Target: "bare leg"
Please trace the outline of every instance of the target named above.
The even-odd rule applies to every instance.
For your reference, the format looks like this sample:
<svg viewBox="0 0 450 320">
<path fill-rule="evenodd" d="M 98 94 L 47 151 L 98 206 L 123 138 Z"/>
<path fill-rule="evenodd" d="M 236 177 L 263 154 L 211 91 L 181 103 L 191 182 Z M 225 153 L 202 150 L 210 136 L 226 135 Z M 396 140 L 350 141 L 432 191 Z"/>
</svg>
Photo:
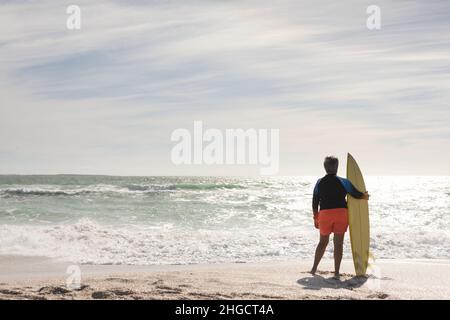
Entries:
<svg viewBox="0 0 450 320">
<path fill-rule="evenodd" d="M 320 261 L 323 256 L 329 241 L 329 235 L 325 236 L 321 235 L 320 238 L 320 240 L 317 246 L 315 253 L 315 258 L 313 267 L 310 272 L 310 273 L 314 275 L 317 270 L 318 264 L 319 266 Z"/>
<path fill-rule="evenodd" d="M 339 278 L 340 272 L 339 274 L 340 266 L 343 254 L 343 247 L 344 235 L 346 234 L 334 234 L 333 240 L 334 244 L 334 255 L 335 273 L 335 277 Z"/>
</svg>

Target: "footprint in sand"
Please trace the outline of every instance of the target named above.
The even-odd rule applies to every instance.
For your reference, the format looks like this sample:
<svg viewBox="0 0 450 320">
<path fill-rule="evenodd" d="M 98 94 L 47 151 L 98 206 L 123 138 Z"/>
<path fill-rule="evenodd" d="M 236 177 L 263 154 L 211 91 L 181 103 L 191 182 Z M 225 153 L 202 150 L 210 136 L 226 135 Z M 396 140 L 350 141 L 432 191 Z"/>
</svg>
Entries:
<svg viewBox="0 0 450 320">
<path fill-rule="evenodd" d="M 47 286 L 39 289 L 38 292 L 40 294 L 48 294 L 59 295 L 63 295 L 68 293 L 71 291 L 62 287 L 54 286 Z"/>
<path fill-rule="evenodd" d="M 106 299 L 112 297 L 113 294 L 109 292 L 105 291 L 95 291 L 97 292 L 93 292 L 91 296 L 94 299 Z"/>
<path fill-rule="evenodd" d="M 0 289 L 0 294 L 9 295 L 20 295 L 21 293 L 22 292 L 6 289 Z"/>
<path fill-rule="evenodd" d="M 113 293 L 118 296 L 122 296 L 133 295 L 135 292 L 131 290 L 127 290 L 115 289 L 117 290 L 112 290 L 112 294 Z"/>
<path fill-rule="evenodd" d="M 158 292 L 164 294 L 178 294 L 182 293 L 182 289 L 170 287 L 168 286 L 156 286 L 156 289 L 158 289 Z"/>
<path fill-rule="evenodd" d="M 367 298 L 374 299 L 385 299 L 389 297 L 389 295 L 385 293 L 375 293 L 377 294 L 368 295 Z"/>
</svg>

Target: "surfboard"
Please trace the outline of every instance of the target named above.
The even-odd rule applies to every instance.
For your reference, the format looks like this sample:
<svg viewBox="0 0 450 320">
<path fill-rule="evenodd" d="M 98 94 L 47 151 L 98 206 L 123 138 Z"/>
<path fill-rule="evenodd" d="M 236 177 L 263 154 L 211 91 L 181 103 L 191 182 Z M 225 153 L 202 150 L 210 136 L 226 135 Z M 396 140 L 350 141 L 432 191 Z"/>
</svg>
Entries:
<svg viewBox="0 0 450 320">
<path fill-rule="evenodd" d="M 353 259 L 356 275 L 361 276 L 365 275 L 368 265 L 370 239 L 369 216 L 368 201 L 353 198 L 352 196 L 348 195 L 348 209 L 349 219 L 350 237 Z M 347 161 L 347 178 L 359 191 L 363 192 L 367 191 L 362 173 L 357 163 L 350 153 L 348 154 Z"/>
</svg>

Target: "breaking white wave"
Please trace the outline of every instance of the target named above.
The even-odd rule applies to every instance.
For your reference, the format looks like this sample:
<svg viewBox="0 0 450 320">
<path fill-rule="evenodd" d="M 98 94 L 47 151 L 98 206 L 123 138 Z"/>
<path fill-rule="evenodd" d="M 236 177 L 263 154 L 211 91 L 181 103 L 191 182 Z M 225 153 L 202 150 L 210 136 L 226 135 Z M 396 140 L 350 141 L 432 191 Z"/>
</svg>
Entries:
<svg viewBox="0 0 450 320">
<path fill-rule="evenodd" d="M 157 227 L 114 227 L 97 224 L 88 219 L 83 219 L 78 222 L 70 225 L 47 226 L 0 226 L 0 231 L 3 239 L 0 245 L 0 254 L 17 254 L 43 256 L 65 259 L 81 263 L 104 264 L 179 264 L 213 262 L 237 262 L 270 260 L 285 256 L 301 256 L 306 254 L 306 248 L 314 244 L 308 239 L 302 239 L 297 234 L 283 235 L 276 232 L 266 232 L 264 237 L 252 230 L 210 230 L 200 229 L 194 232 L 169 225 Z"/>
</svg>

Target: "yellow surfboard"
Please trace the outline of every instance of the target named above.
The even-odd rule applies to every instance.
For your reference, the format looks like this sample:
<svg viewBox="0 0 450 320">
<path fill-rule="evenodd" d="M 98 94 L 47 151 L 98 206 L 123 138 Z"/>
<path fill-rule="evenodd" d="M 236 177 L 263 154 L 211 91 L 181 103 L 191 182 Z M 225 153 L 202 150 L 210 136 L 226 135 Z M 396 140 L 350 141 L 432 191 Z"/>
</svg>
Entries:
<svg viewBox="0 0 450 320">
<path fill-rule="evenodd" d="M 368 264 L 370 239 L 369 226 L 369 218 L 368 201 L 356 199 L 349 195 L 348 196 L 349 225 L 350 231 L 350 236 L 353 259 L 355 270 L 357 276 L 362 276 L 366 274 Z M 358 165 L 352 156 L 348 153 L 347 164 L 347 178 L 360 192 L 367 192 L 364 181 L 363 176 Z"/>
</svg>

